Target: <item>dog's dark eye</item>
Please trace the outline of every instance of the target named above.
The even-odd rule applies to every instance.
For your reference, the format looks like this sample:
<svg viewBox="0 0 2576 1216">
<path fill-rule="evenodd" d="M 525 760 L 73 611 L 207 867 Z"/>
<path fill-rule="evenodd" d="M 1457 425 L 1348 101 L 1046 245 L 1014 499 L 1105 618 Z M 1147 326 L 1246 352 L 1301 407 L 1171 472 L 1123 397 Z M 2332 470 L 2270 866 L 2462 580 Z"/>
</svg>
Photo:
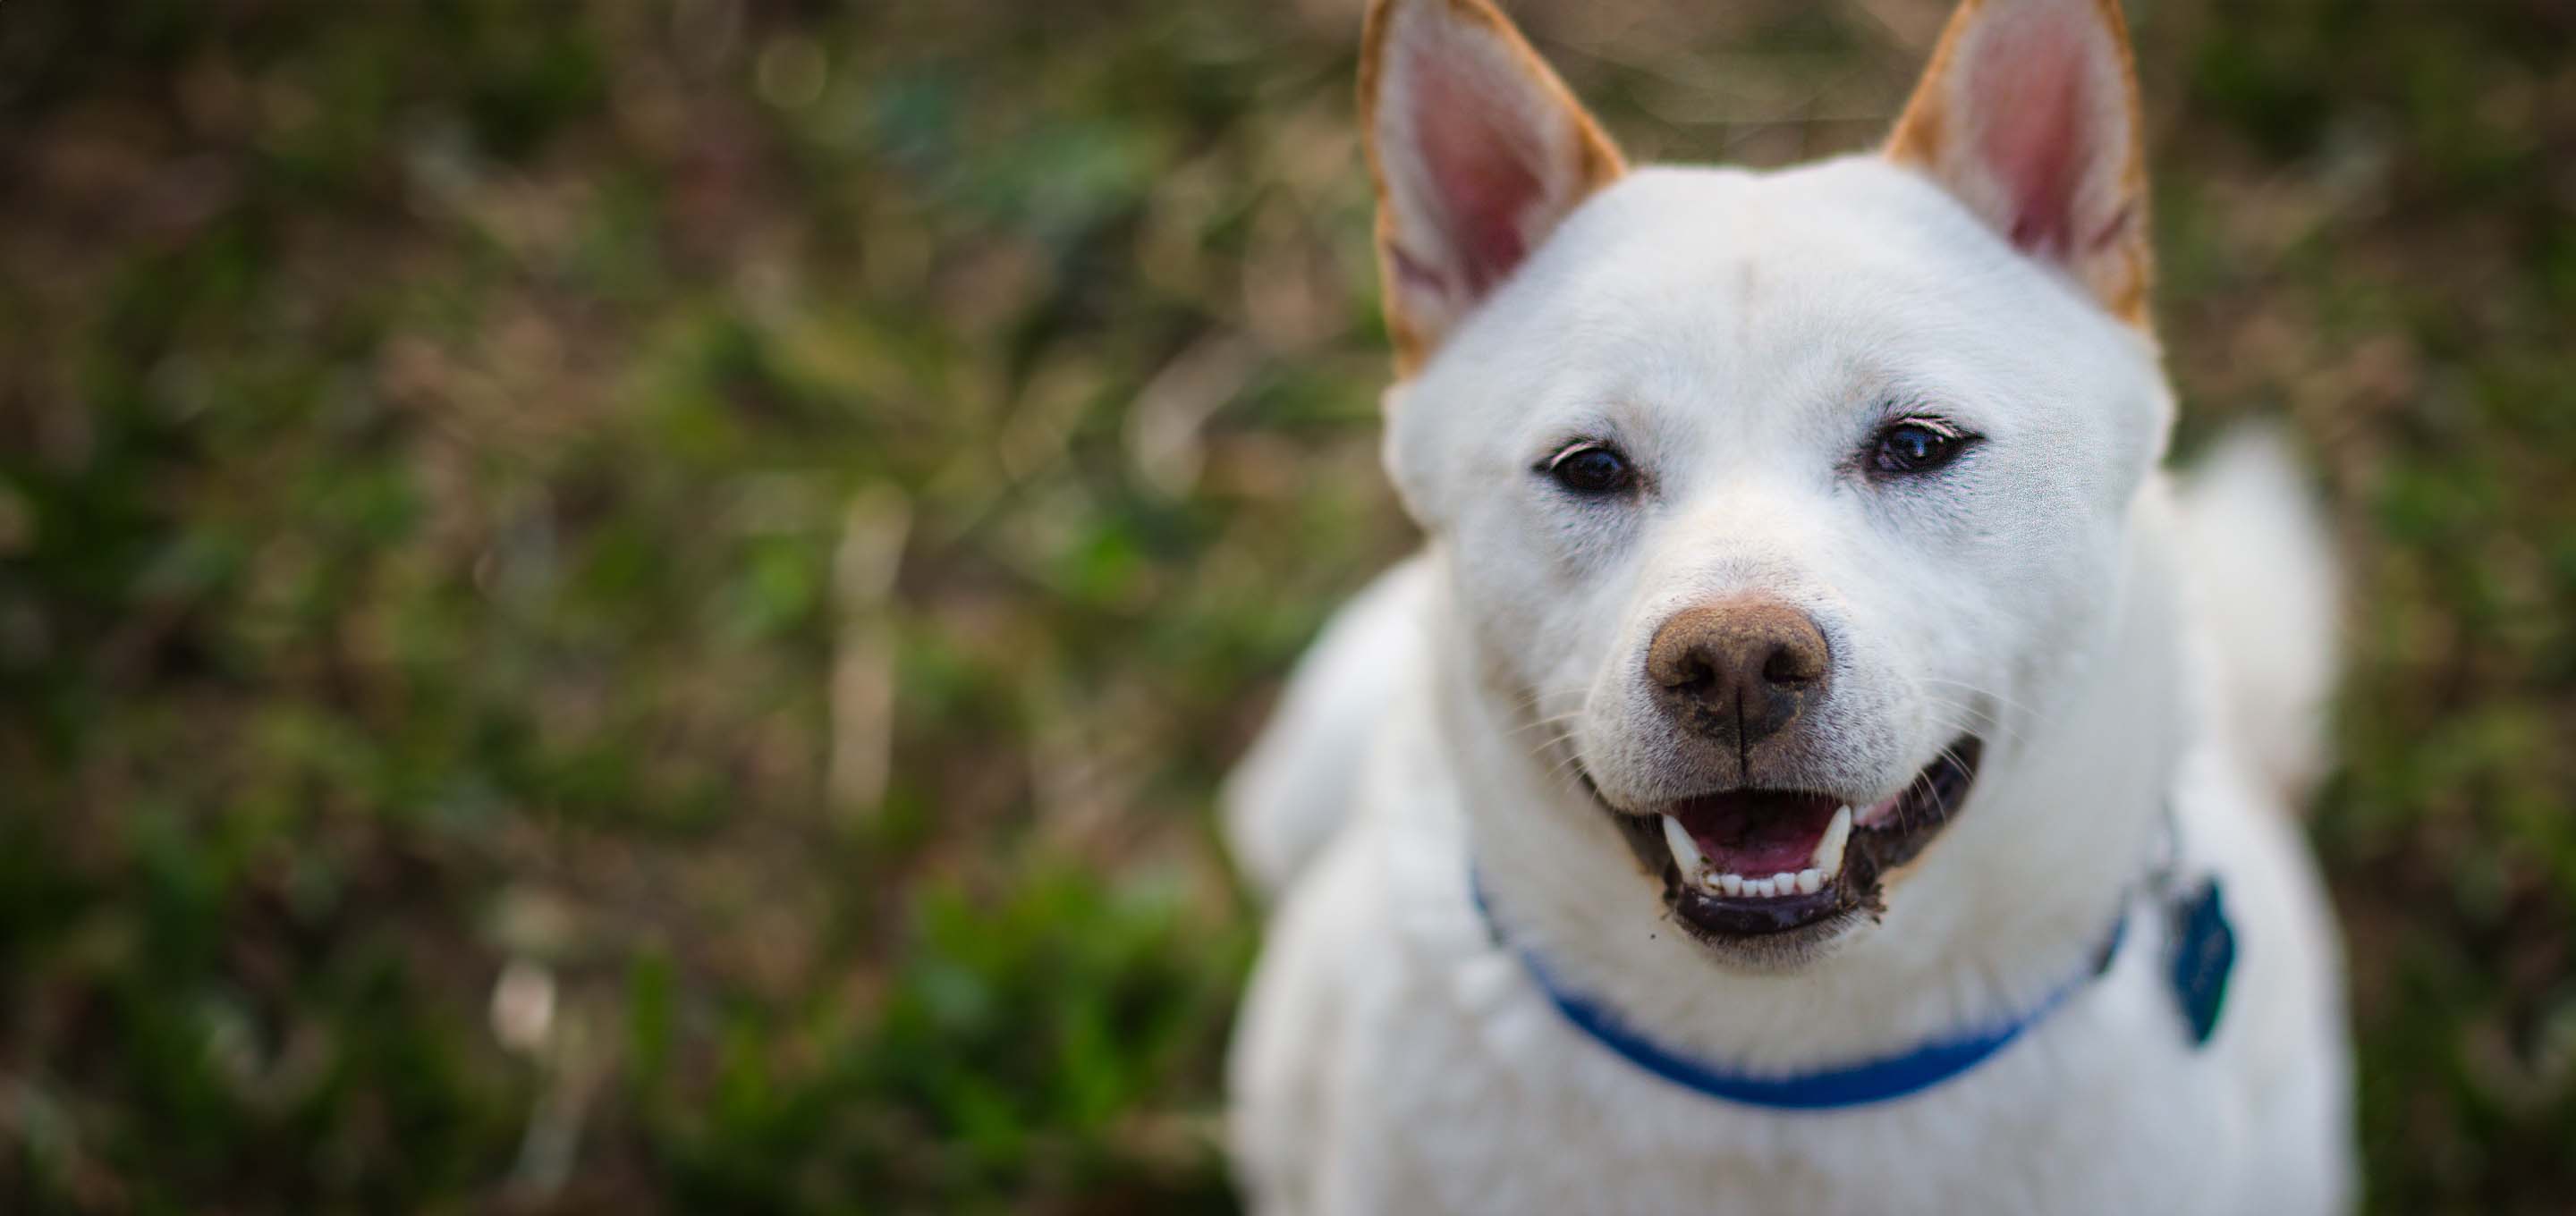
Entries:
<svg viewBox="0 0 2576 1216">
<path fill-rule="evenodd" d="M 1588 496 L 1604 496 L 1622 491 L 1634 484 L 1635 475 L 1628 461 L 1614 449 L 1595 442 L 1583 442 L 1565 449 L 1548 462 L 1546 470 L 1560 485 L 1577 494 Z"/>
<path fill-rule="evenodd" d="M 1966 448 L 1969 438 L 1948 424 L 1928 419 L 1908 419 L 1887 426 L 1876 436 L 1870 456 L 1871 469 L 1880 475 L 1899 476 L 1929 472 L 1951 462 Z"/>
</svg>

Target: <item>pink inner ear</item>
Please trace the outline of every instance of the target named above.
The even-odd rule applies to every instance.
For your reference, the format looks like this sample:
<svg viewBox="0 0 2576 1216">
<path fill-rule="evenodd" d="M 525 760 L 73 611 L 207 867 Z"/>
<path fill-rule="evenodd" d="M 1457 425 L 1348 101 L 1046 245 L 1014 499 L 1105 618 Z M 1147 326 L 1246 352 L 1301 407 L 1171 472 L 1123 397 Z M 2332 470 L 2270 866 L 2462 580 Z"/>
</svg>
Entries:
<svg viewBox="0 0 2576 1216">
<path fill-rule="evenodd" d="M 1478 298 L 1506 276 L 1528 253 L 1522 219 L 1542 196 L 1544 186 L 1530 162 L 1539 155 L 1535 133 L 1514 126 L 1510 101 L 1488 94 L 1457 74 L 1458 63 L 1418 53 L 1409 65 L 1418 84 L 1413 94 L 1414 125 L 1439 214 L 1438 223 L 1451 245 L 1451 263 L 1464 275 L 1467 295 Z"/>
<path fill-rule="evenodd" d="M 2036 255 L 2065 259 L 2072 251 L 2077 189 L 2090 160 L 2107 150 L 2085 146 L 2092 98 L 2083 29 L 2058 14 L 2042 12 L 1989 31 L 1966 83 L 1971 112 L 1982 116 L 1977 139 L 1978 154 L 2003 185 L 2014 216 L 2008 232 L 2014 245 Z"/>
</svg>

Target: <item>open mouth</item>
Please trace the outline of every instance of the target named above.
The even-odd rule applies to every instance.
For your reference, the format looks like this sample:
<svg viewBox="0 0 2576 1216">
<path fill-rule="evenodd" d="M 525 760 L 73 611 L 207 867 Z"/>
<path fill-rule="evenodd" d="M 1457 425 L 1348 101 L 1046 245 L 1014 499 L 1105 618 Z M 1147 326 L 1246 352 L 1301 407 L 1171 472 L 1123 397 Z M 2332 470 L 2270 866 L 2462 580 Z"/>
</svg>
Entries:
<svg viewBox="0 0 2576 1216">
<path fill-rule="evenodd" d="M 1743 937 L 1783 933 L 1882 910 L 1880 876 L 1916 856 L 1964 801 L 1975 776 L 1982 742 L 1968 735 L 1954 743 L 1895 795 L 1873 803 L 1855 804 L 1823 792 L 1741 789 L 1668 802 L 1645 813 L 1619 813 L 1618 820 L 1641 861 L 1662 874 L 1668 904 L 1680 920 L 1702 936 Z"/>
</svg>

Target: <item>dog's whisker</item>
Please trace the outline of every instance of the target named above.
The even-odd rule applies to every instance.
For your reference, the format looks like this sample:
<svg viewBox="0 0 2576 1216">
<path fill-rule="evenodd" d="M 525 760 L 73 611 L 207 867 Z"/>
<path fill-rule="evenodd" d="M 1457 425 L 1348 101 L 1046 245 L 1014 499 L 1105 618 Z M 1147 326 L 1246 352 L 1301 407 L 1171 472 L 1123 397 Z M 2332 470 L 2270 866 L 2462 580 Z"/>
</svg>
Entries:
<svg viewBox="0 0 2576 1216">
<path fill-rule="evenodd" d="M 2031 707 L 1990 689 L 1966 682 L 1937 677 L 1917 677 L 1920 683 L 1935 684 L 1959 689 L 1994 702 L 2002 707 L 2026 716 L 2032 716 L 2035 712 Z"/>
<path fill-rule="evenodd" d="M 2017 727 L 1990 708 L 1927 691 L 1918 691 L 1922 699 L 1935 705 L 1959 711 L 1967 720 L 1950 724 L 1955 728 L 1963 730 L 1971 726 L 1979 725 L 2004 733 L 2017 743 L 2024 741 Z M 1971 686 L 1954 681 L 1926 679 L 1925 683 L 1939 684 L 1965 689 L 1973 694 L 1986 695 Z"/>
<path fill-rule="evenodd" d="M 1967 733 L 1978 727 L 2001 733 L 2018 746 L 2026 741 L 2016 727 L 1993 714 L 1968 704 L 1931 694 L 1924 694 L 1923 699 L 1935 706 L 1957 711 L 1958 718 L 1943 723 L 1944 733 L 1953 734 Z"/>
<path fill-rule="evenodd" d="M 1540 758 L 1553 749 L 1560 748 L 1573 740 L 1575 732 L 1569 729 L 1554 733 L 1528 749 L 1525 754 L 1534 759 Z M 1560 764 L 1572 761 L 1578 757 L 1569 749 Z"/>
<path fill-rule="evenodd" d="M 1582 716 L 1582 711 L 1578 710 L 1561 714 L 1535 719 L 1507 731 L 1506 737 L 1516 737 L 1544 727 L 1559 725 L 1576 720 Z"/>
</svg>

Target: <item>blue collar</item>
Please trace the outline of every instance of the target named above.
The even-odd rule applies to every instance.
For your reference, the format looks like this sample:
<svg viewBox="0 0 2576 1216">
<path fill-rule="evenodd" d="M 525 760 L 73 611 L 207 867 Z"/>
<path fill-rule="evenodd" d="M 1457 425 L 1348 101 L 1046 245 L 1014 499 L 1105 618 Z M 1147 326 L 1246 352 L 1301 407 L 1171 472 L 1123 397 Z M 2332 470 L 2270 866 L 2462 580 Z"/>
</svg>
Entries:
<svg viewBox="0 0 2576 1216">
<path fill-rule="evenodd" d="M 1995 1055 L 2107 971 L 2127 932 L 2126 906 L 2092 964 L 2030 1010 L 1999 1025 L 1927 1042 L 1909 1050 L 1857 1063 L 1796 1073 L 1756 1074 L 1674 1052 L 1643 1037 L 1602 1006 L 1560 984 L 1530 949 L 1515 950 L 1529 973 L 1557 1009 L 1575 1028 L 1645 1071 L 1700 1094 L 1750 1106 L 1782 1110 L 1818 1111 L 1864 1106 L 1905 1097 L 1959 1076 Z M 1486 904 L 1480 881 L 1471 874 L 1470 884 L 1475 906 L 1498 945 L 1507 945 Z"/>
</svg>

